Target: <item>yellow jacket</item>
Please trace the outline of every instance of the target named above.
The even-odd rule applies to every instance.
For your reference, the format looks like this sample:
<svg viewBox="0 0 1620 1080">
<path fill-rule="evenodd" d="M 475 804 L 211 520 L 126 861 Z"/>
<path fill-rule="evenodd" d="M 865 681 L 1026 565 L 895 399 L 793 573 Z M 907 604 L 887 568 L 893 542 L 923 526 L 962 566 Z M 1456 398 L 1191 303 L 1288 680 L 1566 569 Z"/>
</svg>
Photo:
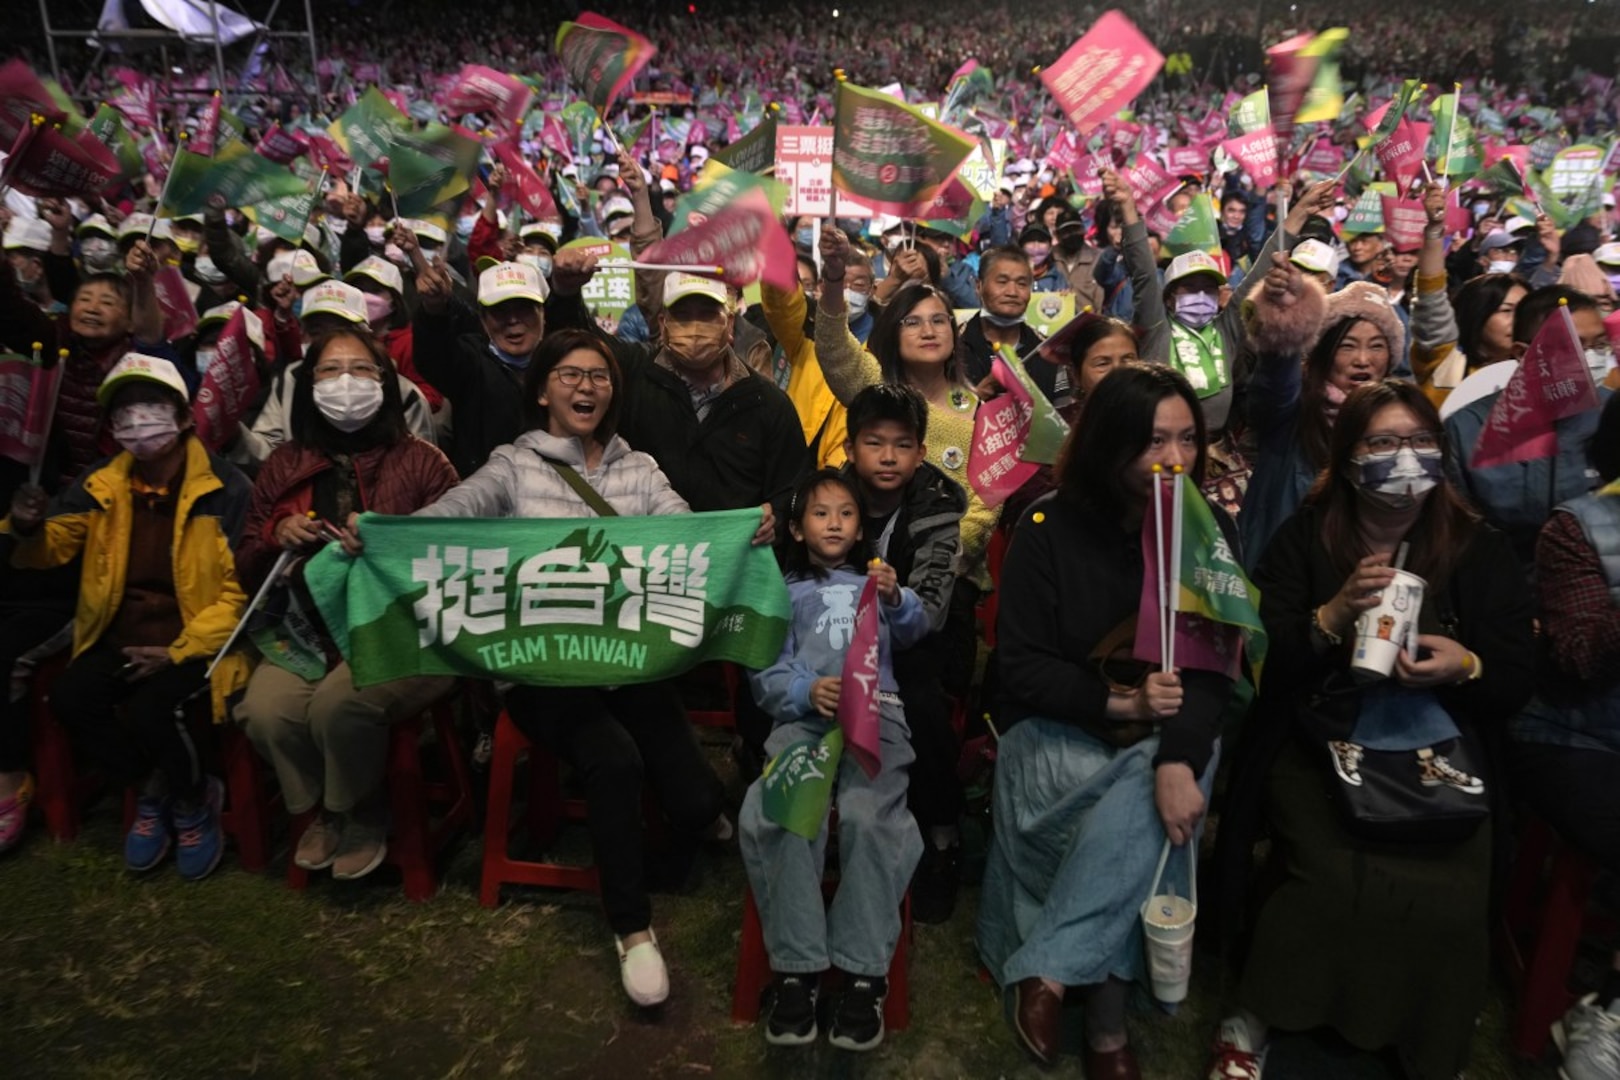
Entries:
<svg viewBox="0 0 1620 1080">
<path fill-rule="evenodd" d="M 195 436 L 186 436 L 187 457 L 176 510 L 176 532 L 172 548 L 174 585 L 183 624 L 179 637 L 167 647 L 172 663 L 210 659 L 223 647 L 246 608 L 246 596 L 236 578 L 233 545 L 244 526 L 252 485 L 237 468 L 211 454 Z M 79 656 L 107 631 L 123 598 L 134 509 L 131 488 L 132 455 L 124 451 L 84 474 L 74 486 L 58 494 L 42 527 L 29 535 L 16 534 L 12 563 L 20 569 L 46 569 L 66 564 L 82 552 L 84 557 L 74 622 L 73 657 Z M 215 669 L 211 686 L 215 721 L 226 719 L 225 699 L 246 684 L 250 666 L 244 654 L 234 653 Z M 0 523 L 0 532 L 13 533 L 9 518 Z"/>
<path fill-rule="evenodd" d="M 801 420 L 806 444 L 816 448 L 816 468 L 839 468 L 846 462 L 847 418 L 846 409 L 829 386 L 817 358 L 815 343 L 804 331 L 808 305 L 802 290 L 785 291 L 761 282 L 762 309 L 773 335 L 784 351 L 791 372 L 786 392 Z"/>
</svg>

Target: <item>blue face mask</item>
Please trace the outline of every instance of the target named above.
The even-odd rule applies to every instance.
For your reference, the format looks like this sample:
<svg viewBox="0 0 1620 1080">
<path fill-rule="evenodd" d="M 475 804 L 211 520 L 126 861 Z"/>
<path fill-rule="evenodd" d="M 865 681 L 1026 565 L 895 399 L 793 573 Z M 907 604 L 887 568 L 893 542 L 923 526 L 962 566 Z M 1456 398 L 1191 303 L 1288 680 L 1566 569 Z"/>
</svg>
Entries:
<svg viewBox="0 0 1620 1080">
<path fill-rule="evenodd" d="M 1175 312 L 1177 319 L 1187 326 L 1195 330 L 1204 328 L 1215 318 L 1219 311 L 1219 302 L 1214 294 L 1206 292 L 1183 292 L 1175 298 Z"/>
<path fill-rule="evenodd" d="M 475 226 L 477 219 L 477 215 L 469 215 L 458 218 L 456 229 L 457 235 L 465 239 L 470 236 Z"/>
<path fill-rule="evenodd" d="M 816 236 L 814 228 L 806 226 L 798 229 L 795 234 L 795 243 L 801 248 L 808 250 L 814 247 Z"/>
</svg>

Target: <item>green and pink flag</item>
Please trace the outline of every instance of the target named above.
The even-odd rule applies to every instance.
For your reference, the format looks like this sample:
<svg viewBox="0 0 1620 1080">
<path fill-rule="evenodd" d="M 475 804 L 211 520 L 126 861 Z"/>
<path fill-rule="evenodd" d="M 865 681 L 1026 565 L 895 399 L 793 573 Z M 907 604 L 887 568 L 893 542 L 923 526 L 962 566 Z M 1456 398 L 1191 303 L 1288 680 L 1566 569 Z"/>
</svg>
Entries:
<svg viewBox="0 0 1620 1080">
<path fill-rule="evenodd" d="M 1164 63 L 1163 56 L 1124 14 L 1114 9 L 1106 13 L 1056 61 L 1040 70 L 1040 79 L 1080 135 L 1085 136 L 1124 108 L 1151 83 Z"/>
<path fill-rule="evenodd" d="M 781 224 L 780 199 L 786 195 L 781 183 L 737 170 L 717 171 L 711 166 L 705 168 L 706 181 L 676 203 L 671 234 L 642 253 L 646 262 L 694 267 L 694 272 L 718 266 L 722 280 L 739 287 L 759 280 L 786 291 L 797 287 L 797 263 L 792 243 Z"/>
<path fill-rule="evenodd" d="M 570 80 L 599 114 L 605 114 L 608 108 L 656 53 L 656 49 L 647 38 L 619 24 L 593 13 L 583 13 L 576 22 L 564 22 L 556 34 L 555 49 Z"/>
<path fill-rule="evenodd" d="M 969 483 L 986 505 L 999 506 L 1038 472 L 1040 465 L 1054 463 L 1070 429 L 1028 374 L 1021 360 L 1003 345 L 992 359 L 991 375 L 1004 392 L 995 398 L 981 403 L 976 413 L 968 466 Z M 1077 316 L 1044 343 L 1051 346 L 1073 328 L 1097 317 L 1089 314 Z"/>
<path fill-rule="evenodd" d="M 837 85 L 832 152 L 832 187 L 862 200 L 877 212 L 912 218 L 924 214 L 977 144 L 968 134 L 930 119 L 916 108 L 886 94 L 841 81 Z"/>
<path fill-rule="evenodd" d="M 845 735 L 840 727 L 833 726 L 819 739 L 805 739 L 786 747 L 767 764 L 761 775 L 761 812 L 767 819 L 812 842 L 818 837 L 825 821 L 842 756 Z"/>
<path fill-rule="evenodd" d="M 186 146 L 192 153 L 203 156 L 211 156 L 215 153 L 221 125 L 222 98 L 217 89 L 204 107 L 195 132 L 186 141 Z"/>
<path fill-rule="evenodd" d="M 122 178 L 122 167 L 111 150 L 85 127 L 71 137 L 66 130 L 36 114 L 33 120 L 22 128 L 11 144 L 10 153 L 0 168 L 0 189 L 9 186 L 24 194 L 39 197 L 78 197 L 92 200 L 101 196 Z"/>
<path fill-rule="evenodd" d="M 318 609 L 360 688 L 415 675 L 453 675 L 549 686 L 627 685 L 667 679 L 707 660 L 729 660 L 753 669 L 775 662 L 787 633 L 791 602 L 771 549 L 750 544 L 759 523 L 758 508 L 722 512 L 599 519 L 459 519 L 365 515 L 359 520 L 366 551 L 353 559 L 331 544 L 307 563 L 304 577 Z"/>
<path fill-rule="evenodd" d="M 16 354 L 0 354 L 0 456 L 37 470 L 45 453 L 64 366 L 60 361 L 45 367 L 37 347 L 31 358 Z"/>
</svg>

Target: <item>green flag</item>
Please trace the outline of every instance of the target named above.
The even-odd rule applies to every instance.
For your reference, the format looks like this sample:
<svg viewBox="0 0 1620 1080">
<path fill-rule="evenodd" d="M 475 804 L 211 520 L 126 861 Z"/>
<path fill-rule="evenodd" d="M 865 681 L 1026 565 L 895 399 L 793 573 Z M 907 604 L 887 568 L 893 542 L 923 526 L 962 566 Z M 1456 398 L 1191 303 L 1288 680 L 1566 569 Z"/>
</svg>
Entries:
<svg viewBox="0 0 1620 1080">
<path fill-rule="evenodd" d="M 826 817 L 842 754 L 843 734 L 840 726 L 833 724 L 821 739 L 806 739 L 786 747 L 767 764 L 761 775 L 761 812 L 765 818 L 812 842 L 818 837 Z"/>
<path fill-rule="evenodd" d="M 931 120 L 915 108 L 885 94 L 840 81 L 836 89 L 832 175 L 832 187 L 872 204 L 880 211 L 908 218 L 927 212 L 935 198 L 974 147 L 975 141 L 963 132 Z"/>
<path fill-rule="evenodd" d="M 114 153 L 126 179 L 139 177 L 146 167 L 139 148 L 128 129 L 126 118 L 114 107 L 105 103 L 100 105 L 88 122 L 88 131 Z"/>
<path fill-rule="evenodd" d="M 1458 109 L 1458 94 L 1454 93 L 1437 97 L 1432 108 L 1434 119 L 1428 156 L 1437 160 L 1436 174 L 1457 177 L 1471 177 L 1479 172 L 1482 164 L 1479 144 L 1471 122 Z"/>
<path fill-rule="evenodd" d="M 1345 103 L 1338 58 L 1349 31 L 1344 28 L 1332 28 L 1322 32 L 1302 51 L 1304 55 L 1318 57 L 1318 64 L 1313 79 L 1295 115 L 1295 123 L 1300 125 L 1317 122 L 1330 122 L 1339 119 Z"/>
<path fill-rule="evenodd" d="M 305 186 L 298 192 L 267 199 L 252 205 L 242 207 L 243 211 L 255 224 L 294 245 L 302 244 L 306 227 L 319 196 L 319 176 L 313 181 L 300 177 Z"/>
<path fill-rule="evenodd" d="M 647 38 L 621 25 L 591 13 L 584 13 L 577 22 L 565 22 L 559 27 L 554 46 L 569 79 L 598 112 L 605 114 L 608 107 L 656 53 L 656 49 Z"/>
<path fill-rule="evenodd" d="M 1510 156 L 1505 156 L 1494 162 L 1480 173 L 1477 179 L 1490 194 L 1500 196 L 1523 197 L 1526 189 L 1526 181 L 1515 159 Z"/>
<path fill-rule="evenodd" d="M 1384 232 L 1382 193 L 1372 185 L 1368 185 L 1351 209 L 1341 227 L 1341 231 L 1346 235 L 1380 233 Z"/>
<path fill-rule="evenodd" d="M 1165 239 L 1166 246 L 1172 257 L 1191 251 L 1201 251 L 1214 255 L 1220 252 L 1220 241 L 1213 200 L 1206 196 L 1200 195 L 1194 197 L 1175 223 Z"/>
<path fill-rule="evenodd" d="M 771 549 L 751 545 L 760 511 L 751 508 L 725 512 L 610 519 L 457 519 L 362 515 L 360 528 L 367 548 L 360 558 L 349 558 L 332 544 L 306 564 L 305 579 L 324 622 L 361 687 L 414 675 L 458 675 L 554 686 L 622 685 L 663 680 L 707 660 L 729 659 L 745 667 L 764 668 L 776 660 L 786 633 L 791 605 Z"/>
<path fill-rule="evenodd" d="M 1256 687 L 1260 686 L 1260 676 L 1267 648 L 1267 636 L 1259 613 L 1260 595 L 1235 558 L 1203 495 L 1185 472 L 1179 477 L 1183 505 L 1180 586 L 1174 609 L 1241 630 Z"/>
<path fill-rule="evenodd" d="M 568 134 L 571 146 L 573 147 L 575 163 L 582 168 L 591 160 L 594 131 L 598 121 L 597 113 L 587 101 L 577 101 L 566 106 L 561 113 L 561 121 Z M 582 175 L 581 180 L 588 179 Z"/>
<path fill-rule="evenodd" d="M 1024 361 L 1016 355 L 1010 346 L 1002 345 L 997 348 L 1006 371 L 1018 385 L 1005 387 L 1013 396 L 1021 413 L 1027 413 L 1028 433 L 1018 455 L 1022 461 L 1038 464 L 1054 464 L 1070 431 L 1069 427 L 1028 373 Z M 1026 417 L 1020 416 L 1020 423 L 1026 422 Z"/>
<path fill-rule="evenodd" d="M 182 146 L 176 150 L 159 209 L 160 216 L 179 216 L 203 213 L 211 195 L 222 195 L 230 206 L 248 208 L 280 198 L 305 194 L 308 186 L 306 181 L 280 165 L 254 152 L 243 143 L 233 142 L 223 147 L 212 157 L 192 153 Z"/>
<path fill-rule="evenodd" d="M 775 153 L 777 117 L 773 114 L 766 117 L 742 138 L 715 152 L 710 161 L 718 161 L 734 169 L 752 173 L 761 173 L 775 164 Z"/>
<path fill-rule="evenodd" d="M 1230 133 L 1234 137 L 1249 134 L 1271 123 L 1270 107 L 1267 88 L 1262 88 L 1240 99 L 1233 107 L 1228 117 Z"/>
<path fill-rule="evenodd" d="M 430 123 L 418 129 L 416 123 L 390 103 L 375 86 L 370 88 L 327 131 L 362 171 L 362 192 L 377 194 L 386 183 L 400 216 L 420 215 L 469 189 L 468 176 L 476 167 L 481 148 L 477 140 L 468 137 L 443 124 Z"/>
<path fill-rule="evenodd" d="M 1414 78 L 1403 81 L 1402 86 L 1390 104 L 1386 107 L 1380 120 L 1369 141 L 1369 145 L 1374 146 L 1389 138 L 1394 132 L 1415 98 L 1423 88 L 1424 84 Z"/>
</svg>

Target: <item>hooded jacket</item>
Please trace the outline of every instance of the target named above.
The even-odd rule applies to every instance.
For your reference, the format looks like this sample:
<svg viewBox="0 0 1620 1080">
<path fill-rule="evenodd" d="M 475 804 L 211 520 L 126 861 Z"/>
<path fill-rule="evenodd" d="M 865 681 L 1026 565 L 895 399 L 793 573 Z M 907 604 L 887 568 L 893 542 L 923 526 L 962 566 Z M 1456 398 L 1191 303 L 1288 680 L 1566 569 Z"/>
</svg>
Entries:
<svg viewBox="0 0 1620 1080">
<path fill-rule="evenodd" d="M 883 559 L 895 568 L 899 580 L 919 596 L 933 631 L 942 629 L 949 613 L 960 546 L 960 524 L 968 504 L 963 488 L 931 463 L 923 461 L 906 486 Z M 845 465 L 842 473 L 854 480 L 853 465 Z M 869 536 L 868 541 L 875 545 L 879 537 Z"/>
</svg>

